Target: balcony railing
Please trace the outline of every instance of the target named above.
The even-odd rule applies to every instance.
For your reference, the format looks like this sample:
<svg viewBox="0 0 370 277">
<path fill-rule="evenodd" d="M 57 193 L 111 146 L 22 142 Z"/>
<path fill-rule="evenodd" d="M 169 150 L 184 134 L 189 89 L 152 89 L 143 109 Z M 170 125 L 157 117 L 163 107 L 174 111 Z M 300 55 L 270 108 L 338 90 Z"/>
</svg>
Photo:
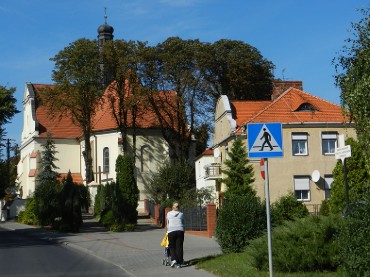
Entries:
<svg viewBox="0 0 370 277">
<path fill-rule="evenodd" d="M 205 171 L 205 179 L 208 180 L 212 180 L 221 179 L 221 164 L 217 163 L 213 163 L 209 164 L 204 167 Z"/>
</svg>

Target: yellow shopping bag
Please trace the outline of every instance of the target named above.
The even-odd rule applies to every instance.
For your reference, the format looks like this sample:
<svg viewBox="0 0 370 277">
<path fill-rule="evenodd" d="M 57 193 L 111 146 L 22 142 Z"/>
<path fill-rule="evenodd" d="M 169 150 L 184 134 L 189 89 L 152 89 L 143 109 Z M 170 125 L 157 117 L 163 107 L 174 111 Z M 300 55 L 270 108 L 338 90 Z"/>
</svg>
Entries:
<svg viewBox="0 0 370 277">
<path fill-rule="evenodd" d="M 168 247 L 169 244 L 168 239 L 168 233 L 166 233 L 161 242 L 161 246 L 166 247 Z"/>
</svg>

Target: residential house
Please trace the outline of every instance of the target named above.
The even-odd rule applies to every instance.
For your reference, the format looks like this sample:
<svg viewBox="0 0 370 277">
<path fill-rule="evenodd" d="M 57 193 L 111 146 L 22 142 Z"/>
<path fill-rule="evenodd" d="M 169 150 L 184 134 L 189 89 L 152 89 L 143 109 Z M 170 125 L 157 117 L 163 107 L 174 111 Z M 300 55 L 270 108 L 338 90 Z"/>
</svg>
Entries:
<svg viewBox="0 0 370 277">
<path fill-rule="evenodd" d="M 222 205 L 223 193 L 227 189 L 221 180 L 224 176 L 218 172 L 217 168 L 223 168 L 232 144 L 236 136 L 242 136 L 245 140 L 245 145 L 248 145 L 247 124 L 252 123 L 281 123 L 283 140 L 282 144 L 283 158 L 269 158 L 268 163 L 270 202 L 273 202 L 290 192 L 294 193 L 299 201 L 305 203 L 309 210 L 314 213 L 318 211 L 322 201 L 330 197 L 330 189 L 333 179 L 332 172 L 337 161 L 334 154 L 336 144 L 339 134 L 348 137 L 356 137 L 353 127 L 345 120 L 340 106 L 321 99 L 303 91 L 302 82 L 298 81 L 275 81 L 274 86 L 274 91 L 272 95 L 272 100 L 262 101 L 229 101 L 228 97 L 224 95 L 220 97 L 217 103 L 215 114 L 215 124 L 213 136 L 213 150 L 217 153 L 212 160 L 208 159 L 204 167 L 205 181 L 212 179 L 215 183 L 216 195 L 219 205 Z M 255 179 L 254 186 L 259 196 L 264 200 L 265 196 L 264 182 L 260 173 L 260 160 L 251 157 L 250 161 L 254 167 Z M 203 163 L 198 159 L 196 163 Z"/>
</svg>

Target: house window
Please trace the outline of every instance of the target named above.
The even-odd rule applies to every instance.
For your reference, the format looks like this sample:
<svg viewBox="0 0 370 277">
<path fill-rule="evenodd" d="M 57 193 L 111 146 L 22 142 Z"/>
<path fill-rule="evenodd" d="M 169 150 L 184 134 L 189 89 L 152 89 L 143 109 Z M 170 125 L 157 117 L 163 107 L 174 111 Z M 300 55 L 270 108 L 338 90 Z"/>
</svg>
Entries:
<svg viewBox="0 0 370 277">
<path fill-rule="evenodd" d="M 308 148 L 307 143 L 308 137 L 307 133 L 292 133 L 292 152 L 293 156 L 308 155 Z"/>
<path fill-rule="evenodd" d="M 107 147 L 106 146 L 103 150 L 103 173 L 109 173 L 109 148 Z"/>
<path fill-rule="evenodd" d="M 324 186 L 325 196 L 325 200 L 330 198 L 331 194 L 331 186 L 333 181 L 333 177 L 331 175 L 328 175 L 324 176 L 324 178 L 325 183 Z"/>
<path fill-rule="evenodd" d="M 329 133 L 325 132 L 327 133 L 322 133 L 322 154 L 325 155 L 333 155 L 335 152 L 335 146 L 337 139 L 337 133 Z"/>
<path fill-rule="evenodd" d="M 294 177 L 294 190 L 298 201 L 310 201 L 310 178 L 305 176 L 300 176 L 298 177 Z"/>
</svg>

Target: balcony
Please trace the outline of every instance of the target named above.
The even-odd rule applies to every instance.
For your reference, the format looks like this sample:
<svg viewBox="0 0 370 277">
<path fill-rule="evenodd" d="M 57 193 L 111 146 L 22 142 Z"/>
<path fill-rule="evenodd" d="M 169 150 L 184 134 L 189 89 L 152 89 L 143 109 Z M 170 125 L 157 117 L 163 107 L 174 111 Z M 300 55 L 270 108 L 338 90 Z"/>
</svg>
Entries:
<svg viewBox="0 0 370 277">
<path fill-rule="evenodd" d="M 205 173 L 205 180 L 214 180 L 221 179 L 221 164 L 217 163 L 213 163 L 209 164 L 208 163 L 205 167 L 204 165 Z"/>
</svg>

